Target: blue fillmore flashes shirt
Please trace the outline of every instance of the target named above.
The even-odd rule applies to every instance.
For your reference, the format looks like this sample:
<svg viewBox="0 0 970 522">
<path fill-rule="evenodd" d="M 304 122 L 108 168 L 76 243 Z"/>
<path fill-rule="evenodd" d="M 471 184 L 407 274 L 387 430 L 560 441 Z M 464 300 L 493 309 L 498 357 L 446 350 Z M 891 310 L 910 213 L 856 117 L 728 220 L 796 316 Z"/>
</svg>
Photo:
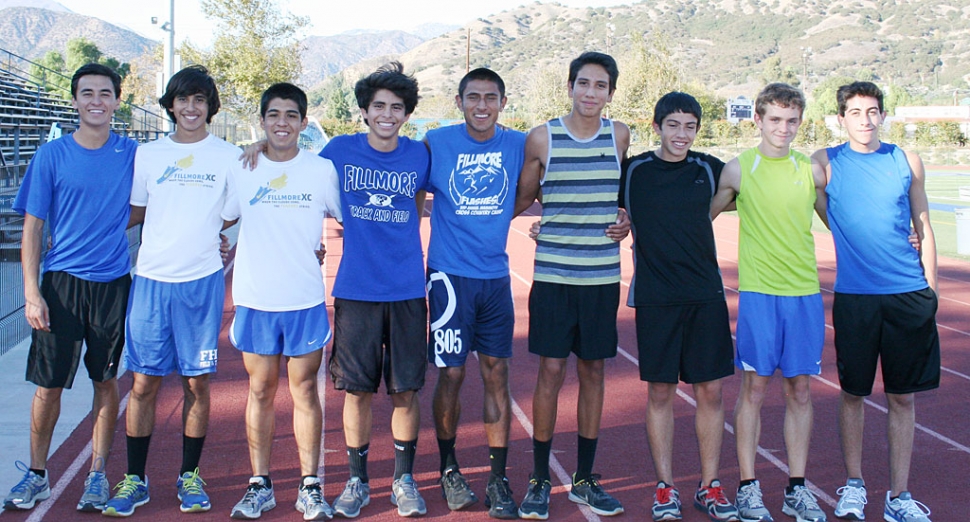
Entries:
<svg viewBox="0 0 970 522">
<path fill-rule="evenodd" d="M 506 247 L 509 230 L 514 211 L 517 181 L 524 161 L 525 134 L 518 131 L 497 128 L 494 136 L 483 143 L 470 138 L 465 123 L 429 131 L 426 138 L 431 148 L 431 173 L 427 190 L 434 193 L 428 261 L 429 268 L 464 277 L 486 279 L 505 277 L 510 274 Z"/>
<path fill-rule="evenodd" d="M 79 146 L 71 134 L 48 143 L 39 148 L 31 162 L 12 208 L 20 214 L 30 214 L 47 222 L 52 238 L 52 245 L 44 261 L 44 272 L 63 271 L 81 279 L 97 282 L 109 282 L 130 272 L 130 260 L 126 230 L 130 212 L 129 201 L 132 183 L 134 158 L 137 145 L 134 141 L 111 133 L 107 142 L 100 149 L 90 150 Z"/>
<path fill-rule="evenodd" d="M 331 295 L 344 299 L 377 302 L 391 302 L 424 297 L 426 293 L 423 254 L 420 235 L 420 218 L 414 200 L 416 192 L 426 185 L 430 161 L 428 151 L 424 144 L 400 136 L 397 148 L 390 152 L 377 151 L 368 144 L 366 133 L 334 137 L 319 154 L 334 163 L 340 184 L 340 196 L 344 232 L 342 257 Z"/>
</svg>

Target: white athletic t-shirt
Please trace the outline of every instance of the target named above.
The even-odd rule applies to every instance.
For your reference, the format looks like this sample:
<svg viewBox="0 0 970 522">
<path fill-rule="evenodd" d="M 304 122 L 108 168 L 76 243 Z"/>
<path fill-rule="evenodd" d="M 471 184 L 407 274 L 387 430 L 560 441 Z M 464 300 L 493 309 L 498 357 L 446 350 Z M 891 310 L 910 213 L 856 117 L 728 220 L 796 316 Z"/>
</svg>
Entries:
<svg viewBox="0 0 970 522">
<path fill-rule="evenodd" d="M 341 221 L 338 177 L 332 162 L 301 149 L 294 159 L 284 162 L 273 162 L 261 154 L 256 170 L 250 171 L 235 163 L 230 172 L 226 204 L 221 216 L 226 220 L 241 219 L 232 288 L 234 304 L 264 311 L 286 311 L 307 309 L 325 301 L 325 288 L 320 265 L 314 252 L 319 248 L 323 230 L 323 219 L 328 214 Z"/>
<path fill-rule="evenodd" d="M 240 149 L 211 134 L 199 142 L 187 144 L 176 143 L 168 136 L 138 147 L 135 158 L 133 183 L 130 199 L 132 205 L 146 207 L 141 246 L 137 261 L 135 272 L 139 276 L 163 282 L 183 282 L 196 280 L 210 275 L 222 269 L 219 232 L 224 224 L 220 214 L 224 205 L 227 175 L 231 166 L 238 163 Z"/>
</svg>

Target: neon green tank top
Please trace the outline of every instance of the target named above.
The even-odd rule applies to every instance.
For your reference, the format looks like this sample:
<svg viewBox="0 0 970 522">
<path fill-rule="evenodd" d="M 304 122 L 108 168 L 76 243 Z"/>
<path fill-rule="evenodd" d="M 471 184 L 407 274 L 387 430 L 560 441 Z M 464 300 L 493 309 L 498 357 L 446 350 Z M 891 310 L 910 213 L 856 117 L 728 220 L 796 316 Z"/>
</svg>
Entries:
<svg viewBox="0 0 970 522">
<path fill-rule="evenodd" d="M 813 236 L 811 230 L 816 197 L 810 158 L 793 150 L 784 158 L 764 157 L 756 147 L 742 153 L 738 158 L 741 169 L 740 189 L 736 202 L 740 220 L 739 237 L 739 290 L 782 296 L 803 296 L 819 293 L 819 286 Z"/>
</svg>

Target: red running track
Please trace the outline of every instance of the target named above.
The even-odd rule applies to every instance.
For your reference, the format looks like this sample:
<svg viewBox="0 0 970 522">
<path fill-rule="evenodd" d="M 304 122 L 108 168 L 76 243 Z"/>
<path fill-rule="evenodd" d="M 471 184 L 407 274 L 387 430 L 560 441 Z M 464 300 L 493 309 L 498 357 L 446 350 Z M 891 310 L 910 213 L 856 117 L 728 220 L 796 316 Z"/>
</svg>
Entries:
<svg viewBox="0 0 970 522">
<path fill-rule="evenodd" d="M 961 491 L 970 483 L 970 436 L 967 401 L 970 391 L 970 267 L 966 262 L 941 259 L 939 323 L 943 349 L 941 389 L 917 395 L 917 428 L 910 490 L 933 510 L 932 520 L 943 522 L 966 520 L 969 514 Z M 134 520 L 224 520 L 242 494 L 250 473 L 243 416 L 247 392 L 247 377 L 238 353 L 228 342 L 223 327 L 219 371 L 212 382 L 213 402 L 211 427 L 201 465 L 214 508 L 207 514 L 183 515 L 178 511 L 174 485 L 181 457 L 181 389 L 177 377 L 167 377 L 159 397 L 156 427 L 148 465 L 153 500 L 135 512 Z M 626 507 L 625 520 L 648 520 L 655 479 L 646 442 L 644 422 L 647 387 L 637 376 L 634 311 L 621 304 L 618 320 L 620 355 L 607 364 L 607 396 L 595 471 L 603 474 L 602 482 Z M 532 396 L 538 359 L 527 351 L 527 297 L 531 280 L 534 245 L 525 233 L 536 217 L 524 216 L 515 219 L 508 243 L 516 308 L 515 353 L 511 367 L 511 386 L 514 403 L 508 472 L 517 502 L 523 496 L 532 464 L 531 441 Z M 831 331 L 828 327 L 822 375 L 813 381 L 815 420 L 808 478 L 831 518 L 836 489 L 845 483 L 837 432 L 838 385 Z M 90 417 L 50 459 L 57 499 L 40 503 L 33 512 L 2 512 L 2 521 L 93 520 L 99 515 L 83 515 L 73 511 L 87 467 L 83 452 L 90 439 Z M 600 518 L 568 501 L 564 482 L 575 467 L 577 382 L 572 367 L 560 397 L 560 416 L 554 450 L 551 520 L 592 521 Z M 757 468 L 765 493 L 765 502 L 779 521 L 790 519 L 781 513 L 782 490 L 787 478 L 782 430 L 783 399 L 777 378 L 763 410 L 762 436 Z M 429 366 L 426 389 L 421 393 L 422 423 L 415 474 L 428 505 L 428 517 L 458 521 L 488 519 L 482 503 L 462 512 L 449 513 L 436 484 L 438 461 L 430 404 L 436 370 Z M 263 515 L 263 520 L 300 520 L 293 508 L 299 476 L 298 459 L 292 435 L 291 401 L 285 385 L 278 393 L 273 475 L 279 507 Z M 488 472 L 486 443 L 481 423 L 482 386 L 475 370 L 470 368 L 463 392 L 464 414 L 458 434 L 459 459 L 476 492 L 482 497 Z M 375 427 L 370 456 L 372 504 L 363 510 L 361 519 L 387 521 L 399 519 L 389 499 L 393 454 L 389 428 L 390 401 L 385 396 L 375 401 Z M 868 518 L 878 520 L 888 482 L 885 401 L 879 381 L 867 407 L 864 471 L 869 489 Z M 328 502 L 338 495 L 348 477 L 341 425 L 342 394 L 334 391 L 324 368 L 319 374 L 325 421 L 321 472 Z M 704 514 L 690 507 L 690 498 L 699 476 L 690 386 L 682 385 L 676 406 L 674 473 L 685 502 L 684 520 L 708 520 Z M 732 320 L 737 312 L 737 219 L 727 214 L 715 222 L 721 268 Z M 739 479 L 733 437 L 733 413 L 741 376 L 725 379 L 724 396 L 726 419 L 720 477 L 732 493 Z M 830 310 L 835 263 L 831 235 L 815 235 L 820 277 L 826 304 Z M 119 422 L 108 471 L 112 483 L 120 480 L 125 469 L 124 418 Z M 326 274 L 329 288 L 342 252 L 339 227 L 329 226 Z M 632 271 L 628 238 L 624 243 L 622 303 L 625 299 Z M 232 299 L 227 291 L 224 327 L 232 318 Z M 131 384 L 130 374 L 121 379 L 123 398 Z M 427 240 L 427 219 L 422 230 Z"/>
</svg>

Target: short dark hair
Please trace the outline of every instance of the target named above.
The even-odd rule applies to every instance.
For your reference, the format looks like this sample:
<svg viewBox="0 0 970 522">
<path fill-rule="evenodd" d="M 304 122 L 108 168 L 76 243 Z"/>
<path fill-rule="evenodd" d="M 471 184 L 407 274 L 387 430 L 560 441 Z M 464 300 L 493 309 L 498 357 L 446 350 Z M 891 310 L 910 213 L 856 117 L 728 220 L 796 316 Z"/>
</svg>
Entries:
<svg viewBox="0 0 970 522">
<path fill-rule="evenodd" d="M 805 99 L 803 93 L 798 89 L 786 83 L 777 82 L 771 83 L 764 87 L 757 97 L 755 104 L 755 113 L 761 117 L 765 115 L 768 104 L 773 104 L 785 108 L 793 107 L 798 109 L 801 118 L 805 108 Z"/>
<path fill-rule="evenodd" d="M 666 94 L 658 100 L 655 106 L 653 122 L 660 126 L 664 119 L 671 114 L 679 112 L 681 113 L 694 115 L 697 120 L 697 124 L 700 125 L 702 116 L 702 110 L 698 101 L 691 95 L 681 92 L 674 91 Z"/>
<path fill-rule="evenodd" d="M 175 115 L 171 111 L 174 105 L 174 100 L 178 97 L 202 94 L 206 99 L 208 110 L 206 124 L 210 123 L 213 116 L 217 114 L 221 106 L 218 90 L 214 80 L 209 74 L 208 70 L 203 65 L 191 65 L 181 70 L 171 77 L 167 85 L 166 91 L 159 100 L 159 104 L 164 108 L 166 113 L 172 121 L 176 121 Z"/>
<path fill-rule="evenodd" d="M 569 68 L 568 84 L 573 86 L 579 72 L 582 67 L 589 64 L 599 65 L 605 69 L 609 77 L 610 82 L 609 89 L 610 93 L 615 91 L 619 73 L 617 64 L 612 56 L 602 53 L 589 51 L 591 52 L 585 52 L 571 62 Z"/>
<path fill-rule="evenodd" d="M 858 81 L 847 85 L 841 86 L 837 91 L 838 116 L 845 116 L 847 103 L 849 99 L 859 96 L 876 98 L 880 113 L 885 112 L 883 103 L 884 95 L 880 88 L 872 82 Z"/>
<path fill-rule="evenodd" d="M 73 99 L 76 99 L 78 84 L 80 79 L 85 76 L 92 75 L 103 76 L 108 77 L 111 81 L 116 99 L 120 98 L 121 92 L 121 78 L 117 72 L 106 66 L 101 64 L 92 62 L 84 65 L 77 69 L 74 74 L 71 81 L 71 95 Z"/>
<path fill-rule="evenodd" d="M 400 62 L 394 61 L 382 66 L 372 73 L 356 82 L 354 90 L 359 108 L 366 110 L 374 99 L 376 92 L 383 89 L 391 92 L 403 100 L 405 107 L 405 114 L 410 115 L 415 109 L 419 100 L 417 80 L 412 76 L 404 74 L 404 67 Z"/>
<path fill-rule="evenodd" d="M 477 68 L 467 73 L 460 81 L 458 92 L 459 98 L 462 98 L 465 90 L 469 82 L 474 80 L 494 82 L 498 88 L 501 98 L 505 98 L 505 84 L 502 78 L 495 72 L 487 68 Z"/>
<path fill-rule="evenodd" d="M 307 97 L 304 91 L 295 85 L 284 82 L 271 85 L 262 95 L 260 103 L 260 118 L 265 117 L 270 102 L 274 99 L 290 100 L 296 102 L 301 118 L 305 118 L 307 114 L 308 102 Z"/>
</svg>

